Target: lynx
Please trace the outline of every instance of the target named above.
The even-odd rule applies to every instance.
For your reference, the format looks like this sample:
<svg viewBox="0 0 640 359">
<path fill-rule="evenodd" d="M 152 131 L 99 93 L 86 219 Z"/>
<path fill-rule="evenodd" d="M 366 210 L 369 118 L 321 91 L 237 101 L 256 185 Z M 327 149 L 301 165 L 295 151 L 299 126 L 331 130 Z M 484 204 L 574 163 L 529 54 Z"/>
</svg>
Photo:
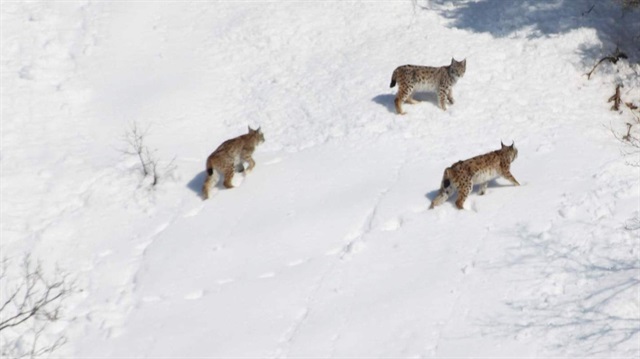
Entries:
<svg viewBox="0 0 640 359">
<path fill-rule="evenodd" d="M 209 196 L 209 190 L 212 184 L 217 184 L 221 173 L 224 177 L 223 185 L 227 188 L 233 188 L 232 181 L 235 172 L 244 172 L 244 162 L 249 162 L 249 167 L 245 170 L 248 172 L 254 168 L 255 162 L 252 157 L 253 152 L 257 146 L 265 141 L 263 134 L 259 128 L 255 130 L 248 126 L 248 133 L 228 140 L 222 143 L 207 159 L 206 164 L 207 177 L 204 183 L 202 191 L 205 201 Z"/>
<path fill-rule="evenodd" d="M 501 149 L 463 161 L 459 161 L 451 166 L 445 169 L 439 192 L 437 196 L 431 204 L 430 209 L 443 203 L 457 190 L 459 191 L 458 197 L 456 201 L 456 208 L 463 209 L 464 202 L 472 190 L 474 184 L 481 184 L 479 191 L 479 195 L 484 195 L 488 186 L 488 182 L 500 176 L 502 176 L 516 186 L 520 186 L 518 182 L 510 172 L 510 165 L 517 158 L 518 152 L 514 145 L 506 146 L 501 141 Z"/>
<path fill-rule="evenodd" d="M 466 69 L 466 59 L 460 62 L 452 58 L 450 66 L 432 67 L 426 66 L 406 65 L 396 68 L 393 73 L 390 86 L 392 89 L 398 82 L 398 90 L 395 100 L 395 107 L 398 114 L 405 114 L 402 109 L 403 102 L 414 104 L 419 102 L 412 97 L 413 91 L 435 91 L 437 95 L 439 108 L 446 111 L 446 101 L 453 105 L 454 101 L 452 94 L 452 88 L 459 78 L 464 76 Z"/>
</svg>

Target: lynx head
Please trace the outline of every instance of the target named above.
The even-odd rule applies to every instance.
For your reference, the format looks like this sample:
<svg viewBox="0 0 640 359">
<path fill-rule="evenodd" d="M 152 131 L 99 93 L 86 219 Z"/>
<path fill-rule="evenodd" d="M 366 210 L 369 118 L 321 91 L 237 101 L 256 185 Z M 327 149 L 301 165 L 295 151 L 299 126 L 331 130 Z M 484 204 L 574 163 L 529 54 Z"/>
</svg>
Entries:
<svg viewBox="0 0 640 359">
<path fill-rule="evenodd" d="M 518 151 L 516 147 L 515 149 L 514 142 L 509 146 L 504 145 L 501 140 L 501 154 L 509 159 L 509 162 L 513 162 L 517 157 L 518 155 Z"/>
<path fill-rule="evenodd" d="M 463 77 L 466 71 L 466 59 L 465 59 L 461 61 L 457 61 L 453 58 L 451 59 L 450 70 L 450 74 L 458 78 Z"/>
<path fill-rule="evenodd" d="M 264 136 L 259 126 L 257 129 L 253 130 L 249 125 L 248 127 L 248 134 L 251 135 L 256 138 L 257 142 L 259 144 L 264 142 L 265 140 Z"/>
</svg>

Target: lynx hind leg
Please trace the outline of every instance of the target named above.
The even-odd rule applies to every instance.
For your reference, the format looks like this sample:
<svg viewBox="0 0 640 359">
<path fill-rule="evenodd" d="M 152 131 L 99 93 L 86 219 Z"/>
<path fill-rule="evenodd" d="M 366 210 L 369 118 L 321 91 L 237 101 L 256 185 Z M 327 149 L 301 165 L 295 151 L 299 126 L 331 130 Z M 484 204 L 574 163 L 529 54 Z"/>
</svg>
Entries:
<svg viewBox="0 0 640 359">
<path fill-rule="evenodd" d="M 473 183 L 470 179 L 466 179 L 462 185 L 461 183 L 458 193 L 458 197 L 456 201 L 456 207 L 459 209 L 464 209 L 464 203 L 466 199 L 470 193 L 473 187 Z"/>
<path fill-rule="evenodd" d="M 509 170 L 505 170 L 504 173 L 503 177 L 512 183 L 513 185 L 518 186 L 520 185 L 518 181 L 515 178 L 510 172 Z"/>
<path fill-rule="evenodd" d="M 478 192 L 479 195 L 483 195 L 485 194 L 489 184 L 489 182 L 484 182 L 486 183 L 481 184 Z"/>
<path fill-rule="evenodd" d="M 447 92 L 447 98 L 448 102 L 452 105 L 454 104 L 454 101 L 452 93 L 452 89 L 450 88 Z"/>
<path fill-rule="evenodd" d="M 395 106 L 397 113 L 403 115 L 407 113 L 402 110 L 402 104 L 410 98 L 412 93 L 412 89 L 407 87 L 406 85 L 400 84 L 399 85 L 398 92 L 397 92 L 395 100 Z"/>
<path fill-rule="evenodd" d="M 247 172 L 251 172 L 255 166 L 256 164 L 252 157 L 250 157 L 246 160 L 249 162 L 249 167 L 247 168 Z"/>
<path fill-rule="evenodd" d="M 253 158 L 252 157 L 252 153 L 251 153 L 247 151 L 247 152 L 242 153 L 242 160 L 249 163 L 249 165 L 247 169 L 246 170 L 247 173 L 252 171 L 256 164 Z"/>
<path fill-rule="evenodd" d="M 403 100 L 401 99 L 399 93 L 396 97 L 395 101 L 394 101 L 397 114 L 403 115 L 406 114 L 403 110 L 402 108 L 402 104 Z"/>
</svg>

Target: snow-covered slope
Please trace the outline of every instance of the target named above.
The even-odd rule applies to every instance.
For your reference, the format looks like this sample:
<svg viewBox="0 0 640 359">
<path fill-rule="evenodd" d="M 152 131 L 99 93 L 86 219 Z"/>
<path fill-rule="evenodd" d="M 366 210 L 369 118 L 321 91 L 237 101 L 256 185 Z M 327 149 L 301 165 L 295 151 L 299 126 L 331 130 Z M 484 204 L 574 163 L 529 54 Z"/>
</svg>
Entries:
<svg viewBox="0 0 640 359">
<path fill-rule="evenodd" d="M 629 166 L 609 128 L 624 131 L 625 115 L 608 110 L 614 82 L 624 81 L 626 101 L 640 99 L 636 11 L 623 12 L 613 3 L 598 3 L 589 14 L 589 1 L 509 2 L 488 0 L 463 2 L 432 1 L 254 2 L 2 2 L 2 200 L 1 231 L 3 256 L 14 258 L 29 252 L 51 269 L 56 264 L 75 277 L 79 292 L 66 301 L 65 320 L 49 330 L 48 336 L 65 335 L 70 341 L 55 354 L 78 357 L 288 357 L 637 356 L 640 324 L 638 231 L 626 229 L 639 214 L 640 182 L 638 167 Z M 511 171 L 523 186 L 513 187 L 503 180 L 492 182 L 486 196 L 471 195 L 461 212 L 450 202 L 428 212 L 445 167 L 459 160 L 497 149 L 501 140 L 520 149 Z M 388 87 L 393 68 L 403 64 L 446 65 L 451 57 L 467 59 L 467 73 L 454 88 L 456 103 L 446 113 L 436 107 L 434 94 L 420 95 L 421 104 L 405 106 L 406 117 L 394 114 L 394 90 Z M 216 189 L 211 199 L 203 202 L 198 195 L 204 178 L 204 160 L 222 141 L 245 132 L 247 125 L 262 126 L 267 141 L 255 152 L 257 167 L 231 190 Z M 141 177 L 137 157 L 123 154 L 125 133 L 133 122 L 148 130 L 144 141 L 167 170 L 155 188 Z M 614 49 L 613 38 L 626 45 L 632 61 L 602 65 L 590 81 L 584 75 L 601 56 Z"/>
</svg>

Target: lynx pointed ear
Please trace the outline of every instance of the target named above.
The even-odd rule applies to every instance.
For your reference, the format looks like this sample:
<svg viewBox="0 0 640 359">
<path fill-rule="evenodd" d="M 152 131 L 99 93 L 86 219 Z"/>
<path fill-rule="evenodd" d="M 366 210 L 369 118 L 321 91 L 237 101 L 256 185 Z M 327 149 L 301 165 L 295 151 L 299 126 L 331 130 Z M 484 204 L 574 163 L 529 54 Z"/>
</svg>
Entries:
<svg viewBox="0 0 640 359">
<path fill-rule="evenodd" d="M 466 57 L 462 62 L 463 66 L 466 66 Z"/>
<path fill-rule="evenodd" d="M 456 62 L 454 58 L 452 56 L 451 60 L 451 64 L 454 64 Z"/>
<path fill-rule="evenodd" d="M 261 126 L 260 126 L 255 130 L 260 133 L 261 133 Z"/>
<path fill-rule="evenodd" d="M 502 149 L 506 148 L 506 147 L 502 141 L 501 142 L 501 147 Z"/>
<path fill-rule="evenodd" d="M 249 125 L 248 128 L 249 133 L 253 132 L 254 131 Z"/>
<path fill-rule="evenodd" d="M 513 148 L 515 143 L 513 139 L 512 141 L 512 145 L 509 147 Z"/>
</svg>

